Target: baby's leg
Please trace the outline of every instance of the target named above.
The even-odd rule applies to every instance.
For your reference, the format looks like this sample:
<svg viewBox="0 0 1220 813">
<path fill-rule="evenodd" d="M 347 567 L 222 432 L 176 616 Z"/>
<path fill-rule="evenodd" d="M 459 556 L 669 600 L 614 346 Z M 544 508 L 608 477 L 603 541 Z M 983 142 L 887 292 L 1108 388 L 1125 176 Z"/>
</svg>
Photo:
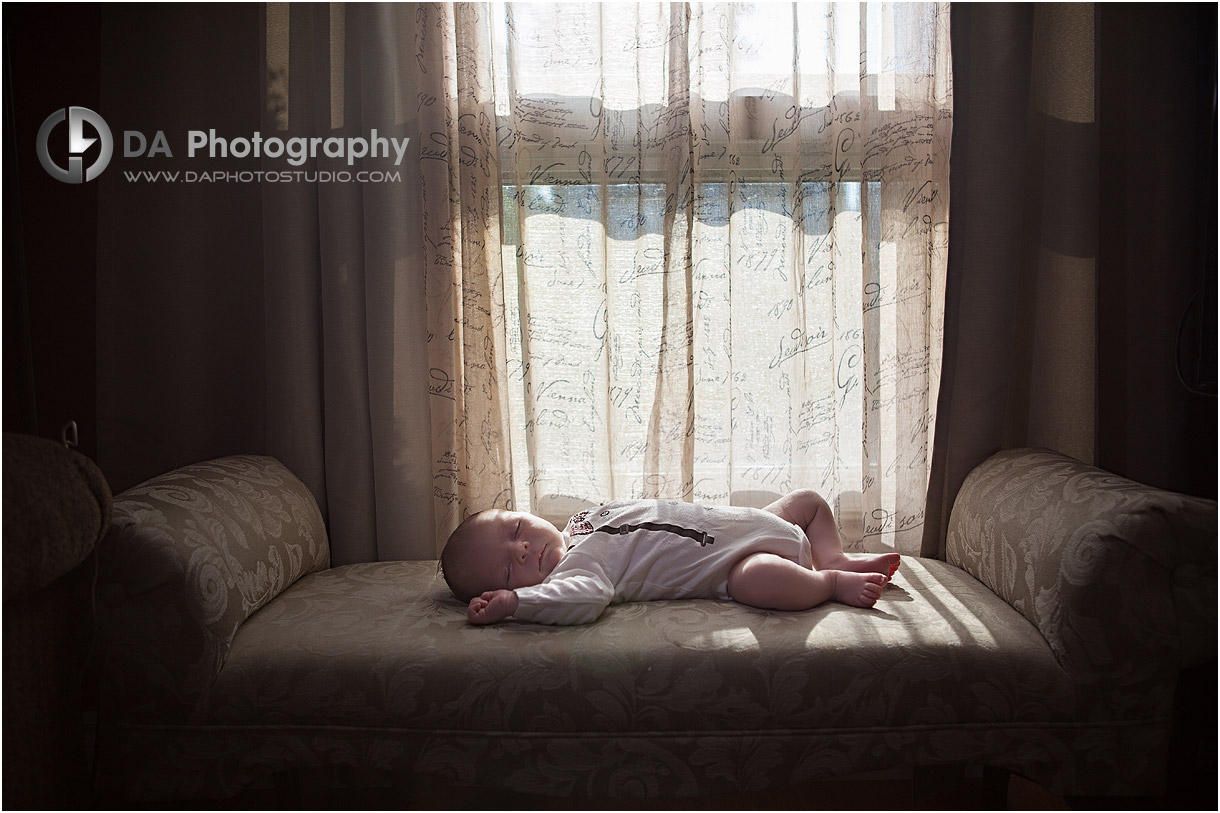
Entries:
<svg viewBox="0 0 1220 813">
<path fill-rule="evenodd" d="M 843 552 L 838 530 L 830 507 L 822 497 L 812 490 L 805 489 L 792 492 L 766 507 L 765 509 L 804 529 L 811 544 L 814 566 L 819 570 L 837 570 L 867 573 L 878 573 L 890 577 L 898 570 L 901 556 L 897 553 L 848 555 Z"/>
<path fill-rule="evenodd" d="M 749 554 L 735 565 L 728 578 L 728 592 L 736 602 L 759 608 L 793 611 L 810 609 L 830 599 L 853 606 L 871 608 L 880 596 L 888 577 L 878 573 L 862 573 L 832 570 L 811 570 L 782 557 L 768 553 Z"/>
</svg>

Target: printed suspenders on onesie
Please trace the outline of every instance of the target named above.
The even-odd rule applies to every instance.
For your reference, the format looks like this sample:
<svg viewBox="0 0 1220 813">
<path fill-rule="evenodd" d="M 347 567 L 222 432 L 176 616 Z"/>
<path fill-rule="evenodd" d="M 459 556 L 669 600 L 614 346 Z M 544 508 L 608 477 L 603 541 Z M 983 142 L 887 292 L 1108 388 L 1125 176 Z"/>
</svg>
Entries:
<svg viewBox="0 0 1220 813">
<path fill-rule="evenodd" d="M 595 509 L 590 509 L 572 516 L 566 528 L 570 537 L 581 536 L 596 532 L 602 532 L 614 535 L 625 535 L 638 531 L 652 531 L 666 533 L 696 541 L 703 547 L 714 544 L 715 538 L 706 532 L 666 523 L 643 522 L 638 524 L 606 525 L 595 528 L 593 523 L 588 517 Z"/>
</svg>

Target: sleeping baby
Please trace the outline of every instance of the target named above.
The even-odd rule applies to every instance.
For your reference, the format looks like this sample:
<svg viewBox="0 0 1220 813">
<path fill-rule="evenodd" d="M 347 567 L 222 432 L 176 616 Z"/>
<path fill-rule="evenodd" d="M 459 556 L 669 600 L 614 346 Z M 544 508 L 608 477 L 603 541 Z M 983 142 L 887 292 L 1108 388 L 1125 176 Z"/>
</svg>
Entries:
<svg viewBox="0 0 1220 813">
<path fill-rule="evenodd" d="M 845 555 L 830 507 L 816 492 L 798 489 L 763 509 L 705 506 L 669 500 L 617 500 L 574 515 L 563 530 L 532 514 L 494 509 L 472 515 L 452 533 L 442 553 L 440 568 L 455 597 L 468 603 L 467 616 L 471 624 L 492 624 L 509 617 L 546 624 L 584 624 L 596 620 L 608 604 L 629 601 L 706 598 L 729 599 L 761 609 L 806 610 L 831 600 L 858 607 L 872 608 L 901 562 L 898 553 Z"/>
</svg>

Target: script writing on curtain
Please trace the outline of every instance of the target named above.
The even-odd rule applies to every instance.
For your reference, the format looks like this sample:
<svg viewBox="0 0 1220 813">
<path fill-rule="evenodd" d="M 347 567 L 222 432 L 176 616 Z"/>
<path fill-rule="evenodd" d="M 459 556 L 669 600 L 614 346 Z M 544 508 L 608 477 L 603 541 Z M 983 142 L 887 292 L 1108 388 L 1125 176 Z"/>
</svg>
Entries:
<svg viewBox="0 0 1220 813">
<path fill-rule="evenodd" d="M 457 20 L 456 69 L 461 72 L 464 53 L 481 65 L 478 86 L 458 95 L 457 125 L 494 142 L 484 179 L 469 166 L 457 182 L 464 208 L 475 184 L 487 183 L 481 227 L 501 246 L 477 306 L 488 311 L 488 332 L 463 331 L 464 356 L 489 368 L 508 478 L 497 499 L 559 522 L 582 507 L 622 496 L 761 506 L 793 488 L 812 487 L 831 500 L 848 548 L 918 550 L 938 386 L 948 209 L 948 154 L 952 121 L 947 4 L 729 4 L 490 4 Z"/>
</svg>

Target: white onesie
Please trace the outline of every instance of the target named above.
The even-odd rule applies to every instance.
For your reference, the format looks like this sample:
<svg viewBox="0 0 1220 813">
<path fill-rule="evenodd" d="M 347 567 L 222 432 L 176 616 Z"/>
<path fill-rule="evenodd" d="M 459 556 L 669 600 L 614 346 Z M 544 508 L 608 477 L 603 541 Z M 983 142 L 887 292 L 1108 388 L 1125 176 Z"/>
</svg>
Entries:
<svg viewBox="0 0 1220 813">
<path fill-rule="evenodd" d="M 583 624 L 595 620 L 608 604 L 629 601 L 700 598 L 728 599 L 727 578 L 733 567 L 748 553 L 770 552 L 812 568 L 811 546 L 802 529 L 766 510 L 740 507 L 714 507 L 669 500 L 616 500 L 573 516 L 563 532 L 568 551 L 542 584 L 515 590 L 519 603 L 514 618 L 548 624 Z"/>
</svg>

